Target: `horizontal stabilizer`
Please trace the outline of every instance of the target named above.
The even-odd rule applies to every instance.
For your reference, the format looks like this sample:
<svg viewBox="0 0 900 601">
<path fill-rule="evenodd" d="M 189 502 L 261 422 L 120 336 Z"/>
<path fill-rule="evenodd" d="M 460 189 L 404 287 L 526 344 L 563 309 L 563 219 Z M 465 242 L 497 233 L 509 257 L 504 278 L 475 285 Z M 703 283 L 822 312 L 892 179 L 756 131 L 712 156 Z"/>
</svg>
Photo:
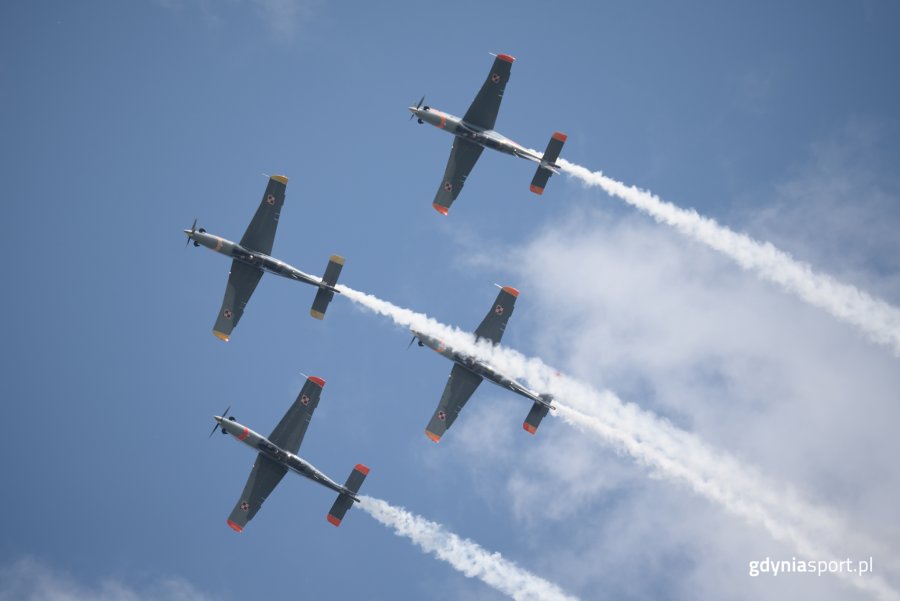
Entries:
<svg viewBox="0 0 900 601">
<path fill-rule="evenodd" d="M 555 132 L 551 138 L 543 155 L 542 161 L 535 174 L 531 183 L 530 190 L 538 195 L 542 194 L 551 176 L 554 172 L 553 169 L 557 169 L 556 161 L 568 136 L 559 132 Z"/>
<path fill-rule="evenodd" d="M 334 289 L 344 264 L 344 258 L 336 255 L 331 256 L 322 279 L 323 285 L 318 289 L 310 312 L 311 316 L 317 319 L 324 319 L 325 312 L 334 295 Z"/>
<path fill-rule="evenodd" d="M 361 464 L 357 464 L 349 476 L 344 487 L 349 492 L 340 493 L 329 512 L 327 517 L 328 521 L 336 527 L 340 525 L 346 512 L 352 507 L 356 495 L 369 472 L 369 468 Z"/>
<path fill-rule="evenodd" d="M 543 418 L 547 415 L 552 401 L 552 397 L 548 395 L 541 395 L 542 402 L 535 402 L 528 414 L 523 424 L 523 428 L 530 433 L 534 435 Z"/>
</svg>

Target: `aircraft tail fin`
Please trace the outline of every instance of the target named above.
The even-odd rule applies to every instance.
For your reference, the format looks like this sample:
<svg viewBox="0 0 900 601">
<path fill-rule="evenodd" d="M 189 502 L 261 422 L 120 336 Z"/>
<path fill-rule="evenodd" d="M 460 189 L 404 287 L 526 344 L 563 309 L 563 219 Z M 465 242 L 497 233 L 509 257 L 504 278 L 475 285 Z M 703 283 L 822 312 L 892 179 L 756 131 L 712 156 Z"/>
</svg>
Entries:
<svg viewBox="0 0 900 601">
<path fill-rule="evenodd" d="M 322 283 L 317 292 L 310 312 L 311 316 L 317 319 L 324 319 L 325 312 L 334 295 L 334 289 L 344 264 L 344 258 L 337 255 L 332 255 L 327 266 L 322 279 Z"/>
<path fill-rule="evenodd" d="M 357 464 L 349 476 L 344 487 L 348 492 L 344 492 L 340 493 L 331 508 L 327 517 L 328 521 L 335 526 L 339 526 L 345 514 L 352 506 L 355 496 L 369 472 L 369 468 L 361 464 Z"/>
<path fill-rule="evenodd" d="M 542 161 L 537 169 L 530 186 L 530 190 L 538 195 L 542 194 L 551 176 L 557 168 L 556 163 L 564 144 L 567 139 L 566 135 L 560 132 L 555 132 L 551 138 L 543 155 Z"/>
<path fill-rule="evenodd" d="M 530 433 L 534 435 L 543 418 L 547 415 L 552 403 L 552 396 L 548 395 L 540 395 L 543 402 L 535 402 L 528 414 L 523 424 L 523 428 Z"/>
</svg>

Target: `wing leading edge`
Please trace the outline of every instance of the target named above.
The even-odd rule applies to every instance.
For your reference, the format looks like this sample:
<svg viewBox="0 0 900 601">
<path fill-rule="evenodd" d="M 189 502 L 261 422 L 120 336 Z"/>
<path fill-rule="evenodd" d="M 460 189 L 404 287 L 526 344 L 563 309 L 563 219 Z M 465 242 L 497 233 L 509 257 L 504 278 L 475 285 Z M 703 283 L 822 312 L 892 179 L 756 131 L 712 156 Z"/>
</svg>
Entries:
<svg viewBox="0 0 900 601">
<path fill-rule="evenodd" d="M 296 399 L 267 439 L 273 444 L 285 450 L 295 454 L 298 452 L 314 411 L 317 406 L 325 383 L 323 379 L 313 376 L 308 378 Z"/>
<path fill-rule="evenodd" d="M 239 321 L 244 311 L 246 305 L 256 288 L 263 274 L 262 270 L 243 263 L 237 260 L 233 260 L 226 287 L 224 298 L 213 329 L 214 335 L 224 341 L 228 341 L 231 333 Z"/>
<path fill-rule="evenodd" d="M 257 513 L 266 499 L 285 475 L 287 468 L 275 462 L 261 454 L 258 454 L 256 461 L 240 497 L 227 520 L 228 525 L 237 532 L 241 532 L 246 525 Z"/>
<path fill-rule="evenodd" d="M 248 226 L 240 242 L 241 246 L 267 255 L 271 255 L 279 217 L 285 198 L 286 187 L 288 180 L 284 175 L 271 176 L 259 206 L 252 220 Z"/>
<path fill-rule="evenodd" d="M 433 207 L 443 215 L 447 215 L 450 207 L 460 193 L 467 178 L 483 150 L 482 146 L 458 137 L 455 137 L 443 178 L 433 202 Z"/>
<path fill-rule="evenodd" d="M 515 58 L 506 54 L 501 54 L 496 57 L 485 81 L 463 118 L 464 122 L 486 129 L 493 129 L 496 121 L 505 88 L 510 76 L 512 64 Z"/>
<path fill-rule="evenodd" d="M 489 340 L 494 344 L 498 344 L 501 340 L 508 321 L 513 312 L 516 300 L 519 294 L 518 290 L 509 286 L 504 286 L 501 289 L 493 306 L 474 333 L 477 338 L 483 338 Z"/>
<path fill-rule="evenodd" d="M 454 364 L 438 406 L 426 429 L 426 435 L 434 442 L 438 442 L 443 435 L 451 426 L 466 403 L 481 383 L 484 378 L 471 372 L 460 365 Z"/>
</svg>

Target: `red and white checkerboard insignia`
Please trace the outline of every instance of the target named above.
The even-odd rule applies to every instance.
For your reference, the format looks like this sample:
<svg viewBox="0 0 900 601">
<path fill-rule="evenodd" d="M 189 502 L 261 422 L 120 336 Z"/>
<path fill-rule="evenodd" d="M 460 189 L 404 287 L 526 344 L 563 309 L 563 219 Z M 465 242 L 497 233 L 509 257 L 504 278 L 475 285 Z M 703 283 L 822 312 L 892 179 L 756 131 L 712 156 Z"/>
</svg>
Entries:
<svg viewBox="0 0 900 601">
<path fill-rule="evenodd" d="M 228 309 L 226 309 L 223 313 L 223 317 L 226 319 L 231 319 L 233 315 L 232 311 Z"/>
<path fill-rule="evenodd" d="M 498 73 L 493 73 L 491 76 L 491 81 L 496 84 L 500 82 L 501 78 Z"/>
<path fill-rule="evenodd" d="M 445 184 L 444 182 L 443 188 L 444 190 L 449 192 L 452 191 L 453 187 L 452 183 L 450 182 L 446 182 Z"/>
<path fill-rule="evenodd" d="M 270 205 L 274 205 L 275 203 L 275 196 L 271 194 L 268 194 L 266 198 L 266 202 Z"/>
<path fill-rule="evenodd" d="M 303 405 L 308 405 L 310 400 L 308 396 L 304 394 L 304 395 L 301 396 L 300 400 Z"/>
<path fill-rule="evenodd" d="M 242 510 L 245 512 L 249 511 L 250 505 L 245 501 L 240 504 L 241 511 Z"/>
<path fill-rule="evenodd" d="M 438 419 L 442 421 L 446 420 L 446 416 L 445 412 L 441 411 L 439 411 L 437 415 Z"/>
<path fill-rule="evenodd" d="M 498 315 L 502 315 L 504 312 L 504 308 L 500 305 L 498 304 L 495 308 L 495 313 Z"/>
</svg>

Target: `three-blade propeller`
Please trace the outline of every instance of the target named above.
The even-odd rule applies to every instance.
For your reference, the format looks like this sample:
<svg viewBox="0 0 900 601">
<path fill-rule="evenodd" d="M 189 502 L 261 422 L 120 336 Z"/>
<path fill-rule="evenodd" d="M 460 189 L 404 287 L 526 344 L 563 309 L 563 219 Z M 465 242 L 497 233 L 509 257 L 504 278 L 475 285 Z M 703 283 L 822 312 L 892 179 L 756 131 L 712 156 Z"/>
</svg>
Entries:
<svg viewBox="0 0 900 601">
<path fill-rule="evenodd" d="M 221 428 L 220 423 L 217 421 L 212 430 L 209 436 L 210 438 L 215 433 L 217 429 Z M 228 413 L 230 410 L 230 404 L 221 416 L 223 420 L 227 418 Z M 228 433 L 222 428 L 223 435 Z"/>
<path fill-rule="evenodd" d="M 186 247 L 188 246 L 192 239 L 192 237 L 196 230 L 197 218 L 195 218 L 192 225 L 190 229 L 190 232 L 187 237 L 186 243 Z"/>
<path fill-rule="evenodd" d="M 425 96 L 423 94 L 423 96 L 417 104 L 415 108 L 417 110 L 421 107 L 424 101 Z M 412 118 L 416 116 L 415 113 L 411 113 L 410 120 L 412 120 Z"/>
</svg>

